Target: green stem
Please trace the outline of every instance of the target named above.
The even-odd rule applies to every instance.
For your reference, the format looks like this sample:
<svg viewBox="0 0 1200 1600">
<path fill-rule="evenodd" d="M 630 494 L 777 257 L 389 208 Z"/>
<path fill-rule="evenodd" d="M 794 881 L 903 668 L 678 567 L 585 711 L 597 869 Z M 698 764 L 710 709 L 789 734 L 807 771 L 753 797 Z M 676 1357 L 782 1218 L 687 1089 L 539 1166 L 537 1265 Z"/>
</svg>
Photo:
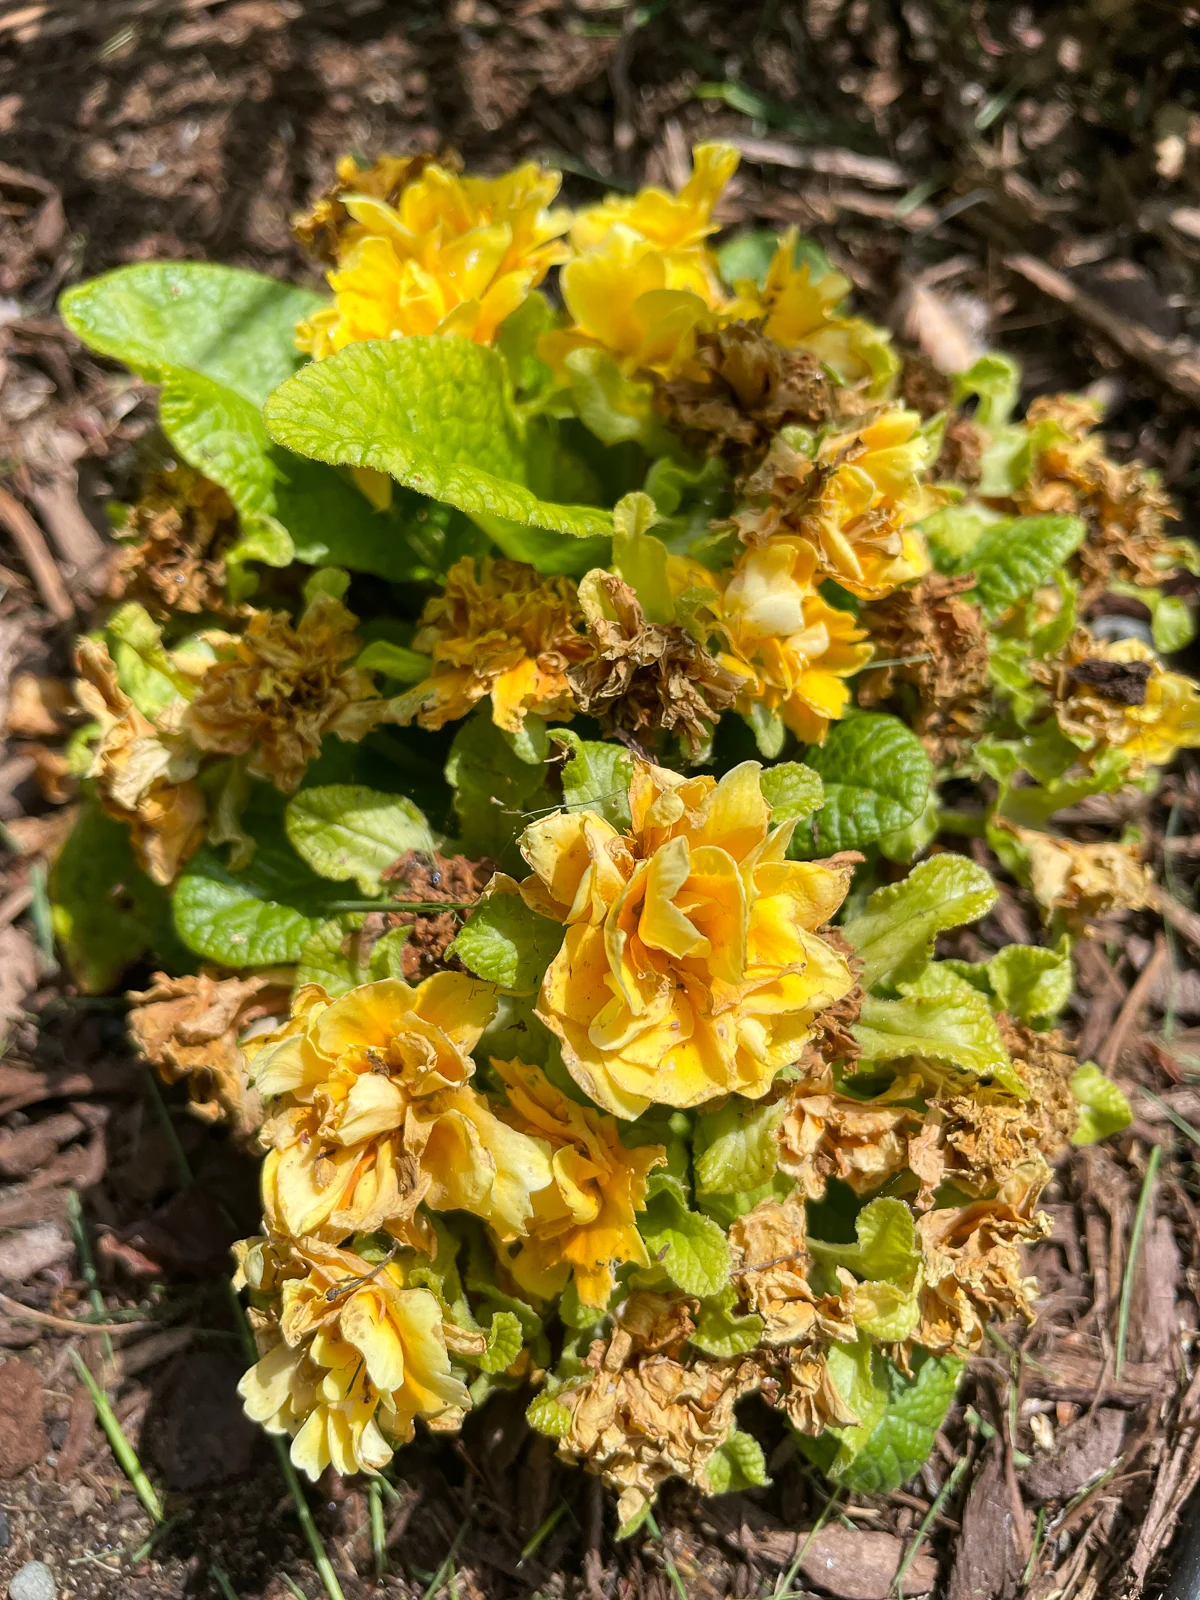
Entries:
<svg viewBox="0 0 1200 1600">
<path fill-rule="evenodd" d="M 898 1597 L 904 1594 L 903 1582 L 934 1520 L 949 1497 L 955 1490 L 967 1467 L 969 1457 L 963 1456 L 955 1465 L 935 1497 L 920 1525 L 915 1538 L 906 1553 L 893 1579 L 890 1595 Z"/>
<path fill-rule="evenodd" d="M 1117 1340 L 1114 1369 L 1114 1379 L 1119 1380 L 1124 1362 L 1133 1289 L 1134 1269 L 1158 1171 L 1162 1158 L 1162 1146 L 1156 1144 L 1151 1150 L 1134 1218 L 1122 1287 L 1119 1308 Z"/>
<path fill-rule="evenodd" d="M 80 1269 L 93 1310 L 101 1321 L 107 1319 L 107 1310 L 100 1288 L 92 1247 L 80 1198 L 76 1191 L 68 1190 L 66 1205 Z M 103 1333 L 102 1339 L 105 1356 L 108 1361 L 113 1361 L 113 1349 L 108 1333 Z"/>
<path fill-rule="evenodd" d="M 466 911 L 474 909 L 476 902 L 453 901 L 431 902 L 388 900 L 349 899 L 327 902 L 325 909 L 331 912 L 343 913 L 370 912 L 407 912 L 433 914 L 448 911 Z"/>
<path fill-rule="evenodd" d="M 78 1374 L 88 1390 L 96 1413 L 119 1465 L 125 1473 L 144 1507 L 156 1524 L 164 1521 L 163 1509 L 155 1491 L 150 1483 L 132 1446 L 125 1435 L 107 1397 L 96 1382 L 95 1378 L 77 1351 L 72 1348 L 70 1353 Z"/>
<path fill-rule="evenodd" d="M 383 1493 L 380 1479 L 373 1479 L 368 1486 L 369 1509 L 371 1536 L 376 1579 L 381 1582 L 387 1572 L 386 1529 L 383 1508 Z"/>
<path fill-rule="evenodd" d="M 987 817 L 985 813 L 971 813 L 947 809 L 940 809 L 938 817 L 938 832 L 955 834 L 971 837 L 983 837 L 986 831 Z"/>
</svg>

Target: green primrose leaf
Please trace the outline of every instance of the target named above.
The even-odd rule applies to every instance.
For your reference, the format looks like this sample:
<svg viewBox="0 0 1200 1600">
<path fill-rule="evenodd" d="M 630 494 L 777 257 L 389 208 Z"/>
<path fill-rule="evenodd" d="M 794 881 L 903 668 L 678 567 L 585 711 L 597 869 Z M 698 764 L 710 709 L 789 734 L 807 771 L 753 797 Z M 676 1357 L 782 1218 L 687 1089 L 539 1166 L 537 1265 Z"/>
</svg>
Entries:
<svg viewBox="0 0 1200 1600">
<path fill-rule="evenodd" d="M 339 881 L 354 878 L 365 895 L 373 896 L 382 893 L 382 873 L 409 850 L 432 851 L 434 842 L 428 824 L 418 808 L 404 796 L 385 794 L 363 786 L 342 784 L 304 789 L 289 801 L 284 814 L 287 835 L 299 856 L 321 877 Z"/>
<path fill-rule="evenodd" d="M 514 840 L 529 819 L 556 808 L 557 800 L 544 785 L 545 766 L 523 761 L 511 743 L 491 721 L 486 704 L 462 723 L 454 737 L 444 775 L 455 792 L 454 807 L 460 824 L 462 848 L 472 856 L 492 856 L 509 870 L 520 870 L 522 862 Z"/>
<path fill-rule="evenodd" d="M 863 1333 L 854 1345 L 832 1344 L 827 1352 L 827 1368 L 830 1379 L 847 1405 L 858 1417 L 858 1424 L 826 1431 L 829 1437 L 812 1441 L 817 1451 L 811 1451 L 803 1435 L 798 1440 L 806 1454 L 812 1454 L 829 1476 L 838 1482 L 864 1446 L 884 1414 L 888 1398 L 881 1357 L 876 1353 L 869 1337 Z M 837 1445 L 830 1460 L 830 1445 Z"/>
<path fill-rule="evenodd" d="M 1053 580 L 1086 537 L 1086 524 L 1078 517 L 1047 514 L 996 524 L 985 532 L 970 555 L 968 566 L 975 573 L 975 595 L 990 621 Z"/>
<path fill-rule="evenodd" d="M 775 1174 L 779 1154 L 775 1134 L 786 1109 L 784 1100 L 762 1105 L 732 1095 L 718 1111 L 696 1116 L 693 1146 L 695 1181 L 698 1194 L 730 1194 L 758 1188 L 769 1183 Z"/>
<path fill-rule="evenodd" d="M 525 1412 L 527 1423 L 535 1431 L 549 1438 L 559 1440 L 567 1436 L 571 1429 L 572 1414 L 569 1408 L 551 1394 L 544 1391 L 535 1397 Z"/>
<path fill-rule="evenodd" d="M 523 1329 L 519 1318 L 509 1310 L 497 1310 L 492 1313 L 490 1323 L 486 1326 L 487 1344 L 483 1353 L 472 1358 L 483 1372 L 491 1374 L 504 1372 L 516 1359 L 523 1345 Z"/>
<path fill-rule="evenodd" d="M 1019 397 L 1021 376 L 1021 368 L 1011 357 L 995 351 L 989 351 L 977 359 L 969 368 L 952 379 L 952 395 L 956 404 L 962 404 L 967 398 L 976 397 L 978 401 L 974 418 L 984 428 L 995 429 L 1008 423 Z"/>
<path fill-rule="evenodd" d="M 203 847 L 190 861 L 173 894 L 173 912 L 176 930 L 187 947 L 205 958 L 235 968 L 299 962 L 306 943 L 329 914 L 322 909 L 338 892 L 301 862 L 284 839 L 269 835 L 260 839 L 252 861 L 243 873 L 230 872 L 214 849 Z"/>
<path fill-rule="evenodd" d="M 531 994 L 537 990 L 546 969 L 562 944 L 563 927 L 528 908 L 518 894 L 493 893 L 472 912 L 450 949 L 472 973 L 511 994 Z"/>
<path fill-rule="evenodd" d="M 791 820 L 802 822 L 822 806 L 824 799 L 824 787 L 821 777 L 810 767 L 798 762 L 784 762 L 764 769 L 760 776 L 760 786 L 764 797 L 771 809 L 772 827 Z"/>
<path fill-rule="evenodd" d="M 364 917 L 360 914 L 342 914 L 321 923 L 301 946 L 295 980 L 297 987 L 311 983 L 320 985 L 333 999 L 371 980 L 373 975 L 371 956 L 364 957 L 356 931 L 362 927 Z"/>
<path fill-rule="evenodd" d="M 610 535 L 612 514 L 597 507 L 543 501 L 528 485 L 532 469 L 523 425 L 514 407 L 507 367 L 501 355 L 465 339 L 415 336 L 399 340 L 356 343 L 299 371 L 271 395 L 264 412 L 271 437 L 308 458 L 380 470 L 404 484 L 473 516 L 496 517 L 578 537 Z"/>
<path fill-rule="evenodd" d="M 931 963 L 915 982 L 897 984 L 902 998 L 887 1001 L 868 996 L 863 1003 L 860 1019 L 854 1030 L 865 1060 L 873 1062 L 903 1061 L 908 1057 L 929 1067 L 954 1069 L 994 1083 L 1023 1100 L 1029 1092 L 1015 1072 L 986 998 L 967 980 L 939 964 Z"/>
<path fill-rule="evenodd" d="M 986 965 L 987 980 L 999 1008 L 1020 1021 L 1048 1027 L 1068 1003 L 1073 989 L 1074 977 L 1068 936 L 1064 935 L 1057 949 L 1020 945 L 1007 946 L 995 955 Z"/>
<path fill-rule="evenodd" d="M 664 624 L 674 621 L 675 607 L 668 578 L 668 551 L 663 542 L 649 531 L 657 519 L 655 504 L 648 494 L 638 490 L 623 497 L 613 509 L 613 535 L 612 556 L 613 566 L 623 580 L 633 588 L 649 623 Z"/>
<path fill-rule="evenodd" d="M 767 1485 L 769 1481 L 764 1453 L 758 1441 L 752 1434 L 739 1430 L 735 1424 L 727 1437 L 710 1458 L 705 1468 L 706 1489 L 709 1494 L 717 1495 Z"/>
<path fill-rule="evenodd" d="M 892 1492 L 915 1475 L 931 1454 L 936 1436 L 952 1404 L 965 1363 L 955 1357 L 935 1356 L 917 1347 L 913 1353 L 911 1378 L 886 1357 L 876 1356 L 885 1389 L 885 1405 L 869 1435 L 861 1443 L 853 1458 L 836 1474 L 837 1480 L 853 1493 L 873 1495 Z"/>
<path fill-rule="evenodd" d="M 714 1221 L 688 1209 L 670 1187 L 662 1187 L 649 1200 L 641 1218 L 640 1230 L 652 1261 L 659 1265 L 675 1285 L 687 1293 L 703 1298 L 717 1294 L 728 1285 L 731 1265 L 729 1246 L 722 1230 Z"/>
<path fill-rule="evenodd" d="M 564 808 L 572 812 L 586 810 L 596 813 L 620 831 L 627 832 L 632 826 L 628 800 L 628 792 L 632 777 L 632 757 L 621 745 L 610 741 L 585 741 L 570 730 L 556 728 L 551 735 L 552 740 L 571 751 L 571 759 L 563 766 L 561 774 Z"/>
<path fill-rule="evenodd" d="M 431 658 L 418 652 L 384 639 L 378 639 L 367 644 L 356 659 L 355 666 L 360 670 L 375 671 L 404 683 L 419 683 L 429 675 L 432 664 Z"/>
<path fill-rule="evenodd" d="M 810 1238 L 809 1247 L 812 1253 L 832 1265 L 845 1267 L 863 1280 L 898 1281 L 912 1278 L 922 1259 L 916 1238 L 912 1211 L 903 1200 L 882 1196 L 870 1202 L 855 1217 L 856 1242 L 852 1244 L 829 1244 Z"/>
<path fill-rule="evenodd" d="M 763 1330 L 762 1318 L 755 1314 L 741 1314 L 736 1310 L 737 1292 L 731 1284 L 717 1294 L 702 1300 L 690 1342 L 706 1354 L 723 1359 L 747 1353 L 759 1343 Z"/>
<path fill-rule="evenodd" d="M 1079 1106 L 1079 1121 L 1071 1142 L 1078 1145 L 1093 1143 L 1121 1131 L 1133 1122 L 1133 1114 L 1125 1095 L 1117 1085 L 1105 1076 L 1096 1063 L 1089 1061 L 1080 1065 L 1071 1077 L 1071 1090 Z"/>
<path fill-rule="evenodd" d="M 915 820 L 925 808 L 932 779 L 932 765 L 918 738 L 896 717 L 879 713 L 861 713 L 831 726 L 825 745 L 808 750 L 808 764 L 824 783 L 824 804 L 815 816 L 815 840 L 801 827 L 793 841 L 793 852 L 807 858 L 826 856 L 842 850 L 857 849 Z"/>
<path fill-rule="evenodd" d="M 173 954 L 167 893 L 142 872 L 134 860 L 127 828 L 104 813 L 96 801 L 89 797 L 51 869 L 48 884 L 52 926 L 73 980 L 84 993 L 97 995 L 113 988 L 123 971 L 151 948 L 157 959 L 166 963 Z"/>
<path fill-rule="evenodd" d="M 651 384 L 626 377 L 611 356 L 597 348 L 578 348 L 567 353 L 564 364 L 574 409 L 586 428 L 607 445 L 631 442 L 639 444 L 652 456 L 677 456 L 680 452 L 679 444 L 664 424 L 654 404 L 654 391 Z"/>
<path fill-rule="evenodd" d="M 844 923 L 843 934 L 856 948 L 863 963 L 862 985 L 868 989 L 881 982 L 915 975 L 932 957 L 937 934 L 984 916 L 995 902 L 998 894 L 988 872 L 965 856 L 947 852 L 920 862 L 903 881 L 874 890 L 861 913 Z"/>
</svg>

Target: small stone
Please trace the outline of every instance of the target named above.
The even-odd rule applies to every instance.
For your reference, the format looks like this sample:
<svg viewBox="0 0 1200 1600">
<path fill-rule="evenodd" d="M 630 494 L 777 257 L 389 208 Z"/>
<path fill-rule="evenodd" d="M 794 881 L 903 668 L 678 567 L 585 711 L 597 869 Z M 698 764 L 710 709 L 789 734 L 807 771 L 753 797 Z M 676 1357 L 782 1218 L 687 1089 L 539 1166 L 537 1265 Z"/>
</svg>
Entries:
<svg viewBox="0 0 1200 1600">
<path fill-rule="evenodd" d="M 18 1570 L 10 1581 L 8 1589 L 9 1600 L 56 1600 L 56 1587 L 54 1577 L 49 1567 L 43 1562 L 35 1560 L 26 1563 Z"/>
</svg>

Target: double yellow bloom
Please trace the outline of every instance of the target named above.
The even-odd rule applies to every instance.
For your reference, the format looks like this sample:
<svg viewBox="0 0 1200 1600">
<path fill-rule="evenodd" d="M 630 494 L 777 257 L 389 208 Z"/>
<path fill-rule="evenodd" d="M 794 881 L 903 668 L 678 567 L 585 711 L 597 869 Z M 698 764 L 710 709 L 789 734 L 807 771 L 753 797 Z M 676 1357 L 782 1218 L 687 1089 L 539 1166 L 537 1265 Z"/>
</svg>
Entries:
<svg viewBox="0 0 1200 1600">
<path fill-rule="evenodd" d="M 630 792 L 632 829 L 625 835 L 593 813 L 557 813 L 526 828 L 521 848 L 534 873 L 520 888 L 528 906 L 566 925 L 565 941 L 543 979 L 537 1013 L 559 1040 L 571 1076 L 598 1105 L 622 1118 L 635 1118 L 652 1103 L 688 1108 L 733 1091 L 760 1098 L 781 1068 L 797 1060 L 818 1013 L 848 991 L 853 980 L 845 960 L 815 932 L 833 915 L 848 889 L 850 868 L 786 860 L 793 823 L 772 828 L 756 762 L 743 763 L 717 782 L 708 776 L 690 779 L 638 762 Z"/>
</svg>

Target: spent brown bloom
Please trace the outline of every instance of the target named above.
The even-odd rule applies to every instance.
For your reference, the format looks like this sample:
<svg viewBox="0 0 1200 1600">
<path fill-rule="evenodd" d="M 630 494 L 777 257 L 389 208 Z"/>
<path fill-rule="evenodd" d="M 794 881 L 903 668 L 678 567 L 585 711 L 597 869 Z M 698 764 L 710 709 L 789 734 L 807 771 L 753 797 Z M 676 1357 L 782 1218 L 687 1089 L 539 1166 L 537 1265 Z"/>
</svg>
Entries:
<svg viewBox="0 0 1200 1600">
<path fill-rule="evenodd" d="M 695 358 L 688 375 L 658 382 L 655 402 L 669 424 L 695 452 L 724 456 L 736 473 L 748 472 L 765 454 L 774 435 L 785 425 L 820 426 L 830 420 L 833 410 L 833 387 L 820 360 L 806 349 L 786 349 L 751 322 L 739 321 L 697 335 Z"/>
<path fill-rule="evenodd" d="M 1165 525 L 1179 516 L 1156 474 L 1139 462 L 1119 464 L 1105 455 L 1103 435 L 1097 431 L 1099 407 L 1078 397 L 1061 395 L 1043 396 L 1031 402 L 1025 422 L 1033 429 L 1043 422 L 1055 425 L 1056 436 L 1038 455 L 1031 475 L 1014 496 L 1020 514 L 1054 513 L 1080 516 L 1087 524 L 1087 536 L 1076 557 L 1081 584 L 1080 601 L 1085 607 L 1110 588 L 1114 579 L 1145 587 L 1155 587 L 1186 563 L 1185 541 L 1170 538 Z"/>
<path fill-rule="evenodd" d="M 241 1141 L 253 1140 L 262 1122 L 262 1104 L 258 1093 L 249 1086 L 246 1061 L 238 1041 L 257 1021 L 288 1014 L 291 974 L 266 971 L 246 977 L 219 978 L 209 971 L 176 978 L 157 972 L 148 991 L 130 991 L 129 1029 L 141 1054 L 168 1084 L 184 1081 L 191 1111 L 204 1122 L 225 1122 Z"/>
<path fill-rule="evenodd" d="M 877 1189 L 908 1165 L 907 1135 L 920 1127 L 920 1114 L 903 1106 L 870 1104 L 834 1092 L 830 1069 L 823 1066 L 815 1075 L 807 1076 L 790 1087 L 784 1113 L 776 1131 L 780 1170 L 796 1179 L 805 1198 L 821 1199 L 831 1176 L 838 1178 L 861 1195 Z"/>
<path fill-rule="evenodd" d="M 330 733 L 357 742 L 385 713 L 387 702 L 376 698 L 372 678 L 348 665 L 360 648 L 355 619 L 339 600 L 324 592 L 316 592 L 295 625 L 285 613 L 260 610 L 251 614 L 243 634 L 233 641 L 231 658 L 219 660 L 207 670 L 184 718 L 185 731 L 200 750 L 231 756 L 247 756 L 247 771 L 289 793 L 297 787 L 308 763 L 319 754 L 323 735 Z"/>
<path fill-rule="evenodd" d="M 721 713 L 734 705 L 741 681 L 723 665 L 685 628 L 677 624 L 649 623 L 633 589 L 614 573 L 594 570 L 581 583 L 579 595 L 587 623 L 590 657 L 568 669 L 568 679 L 580 710 L 596 717 L 604 727 L 644 754 L 660 731 L 681 734 L 694 759 L 704 748 Z"/>
<path fill-rule="evenodd" d="M 1038 1287 L 1036 1279 L 1022 1275 L 1022 1246 L 1046 1236 L 1051 1230 L 1051 1219 L 1043 1213 L 1027 1214 L 1000 1200 L 984 1199 L 965 1206 L 932 1209 L 917 1219 L 916 1228 L 923 1264 L 923 1281 L 919 1293 L 920 1319 L 911 1342 L 936 1353 L 968 1353 L 980 1347 L 988 1321 L 1005 1321 L 1019 1315 L 1031 1323 L 1034 1319 L 1033 1303 Z"/>
<path fill-rule="evenodd" d="M 569 1423 L 559 1443 L 559 1454 L 567 1461 L 582 1461 L 619 1493 L 618 1517 L 625 1524 L 654 1500 L 663 1482 L 675 1475 L 707 1492 L 707 1467 L 736 1426 L 736 1401 L 759 1387 L 762 1375 L 752 1359 L 714 1360 L 699 1356 L 685 1362 L 663 1352 L 639 1354 L 637 1336 L 619 1318 L 609 1339 L 594 1341 L 584 1362 L 585 1376 L 561 1388 L 555 1397 L 569 1414 Z"/>
<path fill-rule="evenodd" d="M 905 663 L 866 670 L 858 681 L 858 701 L 867 707 L 894 700 L 905 703 L 914 729 L 936 764 L 954 765 L 965 756 L 982 727 L 988 700 L 988 637 L 981 610 L 964 596 L 975 582 L 972 573 L 951 578 L 931 571 L 918 581 L 864 607 L 861 616 L 880 661 Z"/>
<path fill-rule="evenodd" d="M 181 462 L 163 469 L 149 479 L 120 531 L 121 541 L 108 579 L 107 594 L 111 600 L 137 601 L 160 622 L 177 613 L 194 614 L 226 611 L 224 550 L 236 540 L 238 532 L 237 512 L 223 489 Z"/>
<path fill-rule="evenodd" d="M 436 851 L 409 850 L 380 874 L 394 898 L 433 904 L 444 902 L 451 904 L 475 902 L 498 868 L 488 857 L 476 861 L 463 855 L 445 856 Z M 422 912 L 383 910 L 368 914 L 362 933 L 367 950 L 384 934 L 399 927 L 410 930 L 401 955 L 402 974 L 407 982 L 414 984 L 440 970 L 462 970 L 461 963 L 448 953 L 466 914 L 454 910 Z"/>
<path fill-rule="evenodd" d="M 746 1306 L 763 1320 L 763 1339 L 769 1345 L 826 1344 L 836 1341 L 854 1341 L 858 1334 L 840 1296 L 818 1296 L 807 1282 L 810 1258 L 807 1246 L 805 1198 L 798 1188 L 782 1200 L 767 1198 L 731 1224 L 728 1237 L 733 1261 L 733 1279 Z"/>
</svg>

